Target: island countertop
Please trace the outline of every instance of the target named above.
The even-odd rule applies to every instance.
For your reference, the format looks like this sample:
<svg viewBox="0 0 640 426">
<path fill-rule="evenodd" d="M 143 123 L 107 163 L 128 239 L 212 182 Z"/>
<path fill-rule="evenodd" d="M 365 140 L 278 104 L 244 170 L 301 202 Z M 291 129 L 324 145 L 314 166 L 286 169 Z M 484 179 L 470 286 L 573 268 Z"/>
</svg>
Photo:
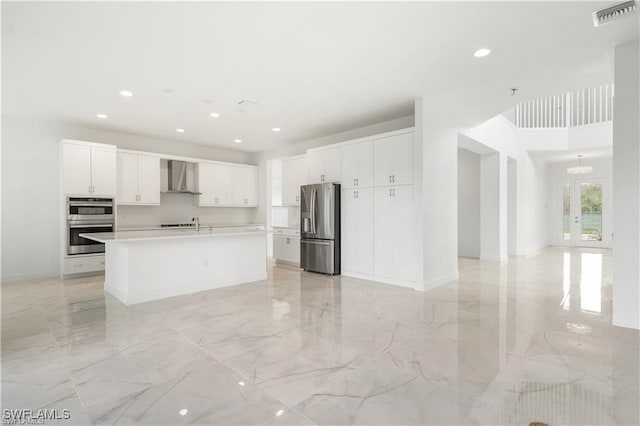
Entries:
<svg viewBox="0 0 640 426">
<path fill-rule="evenodd" d="M 117 242 L 125 242 L 192 238 L 218 238 L 228 236 L 253 235 L 258 234 L 265 234 L 264 229 L 247 229 L 239 231 L 231 227 L 227 228 L 202 227 L 199 231 L 188 228 L 187 229 L 181 228 L 134 230 L 117 231 L 110 233 L 96 233 L 80 234 L 81 237 L 107 244 Z"/>
</svg>

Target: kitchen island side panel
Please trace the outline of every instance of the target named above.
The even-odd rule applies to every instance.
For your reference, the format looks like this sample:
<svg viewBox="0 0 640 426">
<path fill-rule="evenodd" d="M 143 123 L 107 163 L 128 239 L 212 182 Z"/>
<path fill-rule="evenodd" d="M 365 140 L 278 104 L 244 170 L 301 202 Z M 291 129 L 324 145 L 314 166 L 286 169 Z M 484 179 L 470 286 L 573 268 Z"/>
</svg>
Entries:
<svg viewBox="0 0 640 426">
<path fill-rule="evenodd" d="M 115 241 L 107 243 L 107 253 L 114 251 L 117 257 L 115 262 L 106 261 L 107 281 L 113 276 L 117 281 L 104 286 L 106 290 L 128 305 L 234 285 L 267 279 L 266 246 L 266 239 L 263 231 L 254 233 L 219 235 L 214 238 L 193 238 L 162 240 Z M 126 244 L 126 251 L 119 248 Z M 126 291 L 121 291 L 124 286 Z"/>
</svg>

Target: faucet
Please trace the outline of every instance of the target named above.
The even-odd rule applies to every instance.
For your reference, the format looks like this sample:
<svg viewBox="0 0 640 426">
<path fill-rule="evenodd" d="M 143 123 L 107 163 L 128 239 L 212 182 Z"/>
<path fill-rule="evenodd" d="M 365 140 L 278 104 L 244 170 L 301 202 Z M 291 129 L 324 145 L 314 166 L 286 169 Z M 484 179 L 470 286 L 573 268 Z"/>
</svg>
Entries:
<svg viewBox="0 0 640 426">
<path fill-rule="evenodd" d="M 198 232 L 199 232 L 200 225 L 199 218 L 200 217 L 196 216 L 192 218 L 193 223 L 194 221 L 195 227 L 195 231 Z"/>
</svg>

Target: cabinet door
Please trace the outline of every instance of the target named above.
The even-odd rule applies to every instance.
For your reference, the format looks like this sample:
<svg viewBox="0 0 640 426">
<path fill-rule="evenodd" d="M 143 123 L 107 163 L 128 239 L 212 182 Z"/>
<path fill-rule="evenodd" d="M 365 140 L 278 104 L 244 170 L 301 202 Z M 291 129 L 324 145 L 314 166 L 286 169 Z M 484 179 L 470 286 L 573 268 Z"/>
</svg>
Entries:
<svg viewBox="0 0 640 426">
<path fill-rule="evenodd" d="M 152 156 L 140 155 L 138 157 L 138 201 L 140 204 L 151 205 L 160 205 L 160 158 Z"/>
<path fill-rule="evenodd" d="M 91 148 L 87 146 L 68 144 L 63 144 L 63 183 L 64 193 L 68 195 L 81 194 L 90 194 L 91 178 Z"/>
<path fill-rule="evenodd" d="M 214 188 L 214 205 L 223 205 L 228 206 L 233 204 L 232 193 L 232 188 L 233 179 L 238 176 L 234 172 L 234 167 L 220 164 L 213 164 Z"/>
<path fill-rule="evenodd" d="M 125 153 L 117 153 L 117 179 L 118 183 L 117 194 L 117 204 L 137 204 L 138 186 L 138 159 L 137 155 Z"/>
<path fill-rule="evenodd" d="M 117 154 L 115 149 L 108 149 L 96 147 L 91 147 L 91 178 L 94 195 L 115 196 L 117 191 Z"/>
<path fill-rule="evenodd" d="M 230 204 L 239 206 L 243 206 L 248 203 L 246 189 L 246 177 L 245 168 L 238 166 L 227 166 L 231 176 L 231 200 Z"/>
<path fill-rule="evenodd" d="M 375 172 L 374 180 L 375 186 L 387 186 L 392 185 L 393 165 L 393 137 L 389 137 L 374 141 L 374 174 Z"/>
<path fill-rule="evenodd" d="M 289 241 L 290 249 L 290 258 L 291 263 L 298 265 L 299 265 L 300 261 L 300 237 L 290 237 Z"/>
<path fill-rule="evenodd" d="M 374 248 L 374 195 L 372 187 L 362 189 L 347 189 L 342 191 L 341 206 L 341 259 L 343 270 L 369 274 L 373 274 Z"/>
<path fill-rule="evenodd" d="M 341 172 L 341 184 L 342 188 L 353 188 L 357 187 L 356 180 L 358 176 L 359 151 L 359 144 L 353 144 L 342 147 Z"/>
<path fill-rule="evenodd" d="M 357 272 L 368 274 L 373 274 L 374 270 L 374 233 L 376 232 L 374 229 L 374 194 L 372 188 L 360 188 L 356 190 L 356 248 L 357 246 L 356 258 Z"/>
<path fill-rule="evenodd" d="M 198 166 L 198 190 L 201 194 L 199 196 L 199 206 L 211 206 L 215 205 L 216 193 L 215 168 L 213 164 L 205 163 L 200 163 Z"/>
<path fill-rule="evenodd" d="M 250 167 L 245 170 L 246 182 L 246 190 L 248 205 L 253 206 L 259 206 L 258 193 L 258 168 L 254 167 Z"/>
<path fill-rule="evenodd" d="M 324 156 L 322 151 L 313 151 L 307 153 L 308 182 L 309 184 L 320 183 L 323 181 L 322 179 L 324 172 Z"/>
<path fill-rule="evenodd" d="M 413 133 L 408 133 L 394 137 L 393 150 L 392 181 L 394 185 L 405 185 L 413 183 Z"/>
<path fill-rule="evenodd" d="M 358 208 L 356 198 L 356 189 L 345 189 L 341 191 L 341 221 L 340 225 L 341 229 L 341 267 L 346 271 L 358 272 L 357 263 L 358 226 L 357 224 Z"/>
<path fill-rule="evenodd" d="M 374 151 L 373 142 L 366 142 L 358 144 L 358 158 L 357 167 L 356 186 L 360 188 L 373 186 L 374 158 L 373 150 Z"/>
<path fill-rule="evenodd" d="M 393 195 L 393 243 L 392 247 L 393 263 L 393 278 L 405 281 L 415 281 L 415 268 L 413 244 L 414 225 L 413 214 L 413 185 L 404 186 L 392 187 Z"/>
<path fill-rule="evenodd" d="M 393 246 L 393 209 L 392 188 L 388 187 L 379 187 L 375 188 L 374 203 L 374 222 L 375 226 L 374 245 L 374 273 L 379 276 L 388 277 L 393 277 L 393 256 L 392 252 Z"/>
<path fill-rule="evenodd" d="M 323 182 L 334 182 L 341 183 L 341 150 L 340 146 L 335 148 L 327 149 L 323 150 L 323 170 L 324 178 Z"/>
<path fill-rule="evenodd" d="M 286 237 L 283 235 L 279 235 L 273 234 L 273 255 L 274 259 L 282 261 L 286 261 L 286 249 L 287 251 L 286 242 Z"/>
<path fill-rule="evenodd" d="M 299 197 L 298 181 L 299 179 L 298 174 L 299 172 L 298 161 L 295 159 L 282 160 L 282 184 L 283 192 L 282 203 L 285 205 L 299 205 L 298 197 Z"/>
</svg>

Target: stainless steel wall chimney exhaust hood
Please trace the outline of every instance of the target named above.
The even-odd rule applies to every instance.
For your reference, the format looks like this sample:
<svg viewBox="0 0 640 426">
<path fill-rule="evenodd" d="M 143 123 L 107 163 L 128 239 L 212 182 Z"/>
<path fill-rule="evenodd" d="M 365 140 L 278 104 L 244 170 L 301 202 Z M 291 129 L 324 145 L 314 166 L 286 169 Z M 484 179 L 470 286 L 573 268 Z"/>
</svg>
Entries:
<svg viewBox="0 0 640 426">
<path fill-rule="evenodd" d="M 187 170 L 189 165 L 190 164 L 184 161 L 172 160 L 168 160 L 168 191 L 165 193 L 178 193 L 195 194 L 197 195 L 202 193 L 196 191 L 187 177 Z"/>
</svg>

